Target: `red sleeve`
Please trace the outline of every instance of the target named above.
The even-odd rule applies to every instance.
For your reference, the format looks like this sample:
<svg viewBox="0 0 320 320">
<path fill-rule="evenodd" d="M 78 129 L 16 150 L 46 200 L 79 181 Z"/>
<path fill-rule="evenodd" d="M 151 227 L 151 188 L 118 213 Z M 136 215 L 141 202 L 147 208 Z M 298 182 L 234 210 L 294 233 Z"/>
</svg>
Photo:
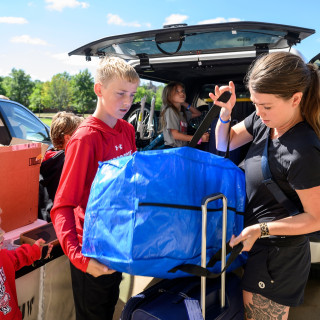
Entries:
<svg viewBox="0 0 320 320">
<path fill-rule="evenodd" d="M 131 128 L 131 133 L 132 145 L 133 153 L 137 151 L 136 145 L 135 134 L 135 130 L 133 126 Z"/>
<path fill-rule="evenodd" d="M 66 150 L 64 166 L 55 198 L 53 207 L 51 211 L 51 218 L 59 241 L 64 252 L 72 263 L 76 267 L 85 273 L 90 259 L 82 255 L 81 250 L 81 245 L 79 241 L 79 234 L 82 238 L 83 227 L 79 220 L 78 216 L 76 221 L 74 210 L 76 208 L 83 211 L 83 219 L 88 195 L 85 194 L 87 184 L 91 185 L 98 164 L 94 164 L 94 159 L 92 147 L 82 140 L 75 139 L 70 141 Z M 93 172 L 90 176 L 90 171 L 92 167 Z"/>
<path fill-rule="evenodd" d="M 12 262 L 16 271 L 20 269 L 25 266 L 31 265 L 34 261 L 39 260 L 41 256 L 40 253 L 40 249 L 38 245 L 34 245 L 32 246 L 28 244 L 24 244 L 14 250 L 8 250 L 7 253 L 9 258 Z"/>
</svg>

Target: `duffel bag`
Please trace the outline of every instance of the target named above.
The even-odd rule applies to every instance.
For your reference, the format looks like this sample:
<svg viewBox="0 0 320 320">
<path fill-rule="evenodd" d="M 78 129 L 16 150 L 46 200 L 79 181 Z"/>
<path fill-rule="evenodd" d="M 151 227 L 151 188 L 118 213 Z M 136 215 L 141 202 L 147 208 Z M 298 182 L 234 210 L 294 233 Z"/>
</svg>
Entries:
<svg viewBox="0 0 320 320">
<path fill-rule="evenodd" d="M 182 264 L 200 264 L 201 246 L 201 201 L 204 196 L 219 192 L 226 196 L 228 202 L 227 225 L 227 242 L 233 234 L 239 234 L 243 228 L 243 214 L 245 207 L 245 184 L 244 173 L 231 160 L 193 148 L 183 147 L 171 149 L 137 152 L 132 155 L 100 163 L 98 170 L 92 185 L 85 216 L 82 253 L 86 256 L 93 258 L 115 270 L 135 275 L 149 276 L 161 278 L 173 278 L 189 275 L 183 272 L 167 273 L 170 269 Z M 207 236 L 207 261 L 221 248 L 222 204 L 221 199 L 209 204 L 208 209 Z M 229 271 L 243 264 L 245 257 L 241 254 L 229 268 Z M 221 266 L 218 262 L 210 271 L 219 272 Z"/>
</svg>

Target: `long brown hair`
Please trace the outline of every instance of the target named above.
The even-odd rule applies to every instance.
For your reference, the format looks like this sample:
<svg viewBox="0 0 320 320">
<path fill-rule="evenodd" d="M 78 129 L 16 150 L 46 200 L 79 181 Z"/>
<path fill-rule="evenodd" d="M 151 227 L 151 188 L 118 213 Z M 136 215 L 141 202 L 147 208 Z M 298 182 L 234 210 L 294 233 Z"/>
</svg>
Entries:
<svg viewBox="0 0 320 320">
<path fill-rule="evenodd" d="M 247 88 L 259 93 L 274 94 L 286 100 L 290 99 L 296 92 L 302 92 L 303 94 L 300 104 L 301 116 L 309 123 L 320 139 L 320 87 L 319 72 L 314 64 L 307 64 L 297 55 L 287 52 L 277 52 L 264 55 L 256 60 L 250 67 L 245 79 Z"/>
<path fill-rule="evenodd" d="M 173 92 L 176 88 L 177 86 L 181 86 L 184 90 L 185 88 L 184 84 L 181 83 L 176 81 L 172 81 L 167 84 L 164 88 L 162 94 L 162 110 L 160 114 L 160 116 L 161 128 L 164 129 L 166 125 L 165 116 L 166 110 L 170 108 L 179 116 L 179 112 L 176 107 L 175 107 L 171 101 L 171 97 Z M 185 108 L 181 108 L 181 110 L 184 114 L 185 119 L 187 119 Z"/>
</svg>

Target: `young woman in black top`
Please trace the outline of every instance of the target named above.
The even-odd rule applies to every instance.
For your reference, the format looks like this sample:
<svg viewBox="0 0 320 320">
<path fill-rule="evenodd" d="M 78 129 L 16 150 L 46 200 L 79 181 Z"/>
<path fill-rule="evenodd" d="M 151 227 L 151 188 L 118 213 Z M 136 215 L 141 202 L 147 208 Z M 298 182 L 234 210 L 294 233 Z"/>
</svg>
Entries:
<svg viewBox="0 0 320 320">
<path fill-rule="evenodd" d="M 290 306 L 296 306 L 302 303 L 304 290 L 310 269 L 310 249 L 308 237 L 304 235 L 320 229 L 320 100 L 319 73 L 313 65 L 305 63 L 299 56 L 289 53 L 278 52 L 265 55 L 259 58 L 250 68 L 246 78 L 246 84 L 256 109 L 254 113 L 241 122 L 232 127 L 230 131 L 230 151 L 251 141 L 251 145 L 245 160 L 246 186 L 248 202 L 245 215 L 245 227 L 241 234 L 231 237 L 231 247 L 242 241 L 245 251 L 250 251 L 242 282 L 245 313 L 245 319 L 287 319 Z M 227 145 L 230 116 L 236 100 L 234 83 L 230 82 L 226 87 L 216 87 L 214 92 L 209 95 L 221 108 L 220 117 L 216 129 L 216 142 L 218 150 L 225 151 Z M 300 214 L 291 216 L 275 198 L 262 182 L 261 157 L 268 137 L 268 162 L 273 178 L 291 201 L 300 209 Z M 226 104 L 216 101 L 225 90 L 231 91 L 232 97 Z"/>
</svg>

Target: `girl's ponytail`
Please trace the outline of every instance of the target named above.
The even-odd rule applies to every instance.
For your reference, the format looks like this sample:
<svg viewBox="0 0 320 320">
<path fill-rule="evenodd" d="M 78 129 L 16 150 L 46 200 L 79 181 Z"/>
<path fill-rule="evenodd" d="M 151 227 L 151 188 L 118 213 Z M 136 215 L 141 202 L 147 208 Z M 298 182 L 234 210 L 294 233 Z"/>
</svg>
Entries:
<svg viewBox="0 0 320 320">
<path fill-rule="evenodd" d="M 314 130 L 320 139 L 320 76 L 318 68 L 314 65 L 310 63 L 306 65 L 310 73 L 310 81 L 303 95 L 302 100 L 300 104 L 302 116 L 310 125 Z"/>
</svg>

